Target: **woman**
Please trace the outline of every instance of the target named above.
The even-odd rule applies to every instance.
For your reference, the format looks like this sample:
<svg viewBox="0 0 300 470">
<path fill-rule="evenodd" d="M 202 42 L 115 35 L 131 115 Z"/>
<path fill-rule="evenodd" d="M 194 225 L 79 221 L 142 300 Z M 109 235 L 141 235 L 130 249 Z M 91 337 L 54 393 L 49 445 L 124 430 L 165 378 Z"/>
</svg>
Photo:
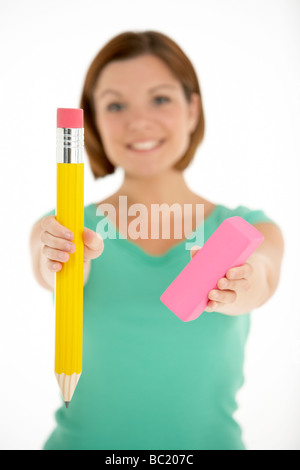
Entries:
<svg viewBox="0 0 300 470">
<path fill-rule="evenodd" d="M 209 201 L 190 190 L 184 179 L 184 170 L 192 160 L 204 134 L 204 117 L 199 84 L 192 64 L 176 43 L 161 33 L 150 31 L 142 33 L 123 33 L 109 41 L 92 62 L 86 77 L 80 106 L 85 112 L 85 144 L 94 177 L 98 178 L 114 172 L 116 167 L 124 168 L 124 178 L 120 189 L 106 199 L 85 207 L 84 335 L 83 372 L 68 410 L 63 405 L 56 413 L 57 426 L 44 446 L 48 449 L 244 449 L 240 426 L 232 417 L 237 407 L 235 397 L 243 382 L 244 349 L 249 329 L 250 311 L 264 304 L 273 294 L 278 286 L 283 250 L 283 239 L 279 227 L 262 211 L 240 206 L 233 209 Z M 200 248 L 186 250 L 186 237 L 176 238 L 174 229 L 169 237 L 151 238 L 151 228 L 158 228 L 151 214 L 154 204 L 175 206 L 183 210 L 175 213 L 169 226 L 176 224 L 185 225 L 184 205 L 189 203 L 192 210 L 188 218 L 196 238 L 204 230 L 204 243 L 227 217 L 238 215 L 254 225 L 265 237 L 264 241 L 244 265 L 229 270 L 210 294 L 207 309 L 196 321 L 182 322 L 160 302 L 160 295 Z M 54 209 L 37 222 L 32 233 L 32 253 L 34 270 L 39 281 L 44 287 L 54 290 L 54 275 L 69 258 L 66 248 L 65 229 L 56 221 Z M 137 238 L 137 224 L 135 232 L 129 229 L 136 216 L 134 203 L 145 208 L 139 216 L 139 225 L 147 228 L 145 237 Z M 199 206 L 204 209 L 202 220 L 197 215 Z"/>
</svg>

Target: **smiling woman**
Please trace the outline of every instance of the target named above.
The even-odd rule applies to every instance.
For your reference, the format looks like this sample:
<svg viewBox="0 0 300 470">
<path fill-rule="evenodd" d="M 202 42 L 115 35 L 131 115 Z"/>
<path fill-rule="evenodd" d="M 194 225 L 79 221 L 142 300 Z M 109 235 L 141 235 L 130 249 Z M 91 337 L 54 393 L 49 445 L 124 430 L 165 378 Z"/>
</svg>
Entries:
<svg viewBox="0 0 300 470">
<path fill-rule="evenodd" d="M 175 168 L 177 163 L 182 159 L 189 146 L 190 136 L 197 126 L 199 111 L 199 95 L 192 93 L 189 100 L 185 97 L 184 90 L 180 82 L 173 75 L 167 65 L 159 58 L 149 53 L 135 58 L 131 58 L 125 61 L 114 61 L 105 67 L 96 82 L 94 94 L 95 110 L 95 119 L 105 153 L 114 166 L 122 166 L 128 175 L 151 176 L 167 170 L 171 167 Z M 114 98 L 118 95 L 118 101 Z"/>
<path fill-rule="evenodd" d="M 144 33 L 123 33 L 109 41 L 94 59 L 88 71 L 85 81 L 80 106 L 85 110 L 85 145 L 95 179 L 115 172 L 116 165 L 107 154 L 103 140 L 105 130 L 101 128 L 101 112 L 105 111 L 115 114 L 132 111 L 131 106 L 133 95 L 140 104 L 142 98 L 149 100 L 149 107 L 153 112 L 157 108 L 166 108 L 173 116 L 173 108 L 176 102 L 180 101 L 182 106 L 184 97 L 187 108 L 190 103 L 197 121 L 190 131 L 190 140 L 177 158 L 174 168 L 180 170 L 184 170 L 192 160 L 198 147 L 204 136 L 205 124 L 199 82 L 193 66 L 188 58 L 175 42 L 161 33 L 148 31 Z M 146 136 L 142 136 L 137 132 L 139 140 L 162 140 L 167 136 L 153 135 L 158 129 L 148 131 Z M 136 97 L 136 84 L 144 84 L 141 97 Z M 112 96 L 122 98 L 121 102 L 112 102 Z M 157 73 L 157 69 L 163 71 L 160 81 Z M 137 140 L 125 140 L 128 146 Z M 100 124 L 101 133 L 96 123 L 96 115 Z M 139 57 L 139 62 L 130 60 Z M 131 67 L 136 62 L 137 70 Z"/>
<path fill-rule="evenodd" d="M 104 46 L 93 61 L 87 73 L 81 100 L 85 116 L 85 144 L 94 177 L 101 178 L 114 172 L 117 167 L 124 169 L 124 178 L 119 189 L 105 200 L 85 206 L 83 239 L 85 252 L 84 325 L 83 350 L 84 370 L 68 411 L 63 405 L 56 413 L 57 426 L 45 445 L 45 449 L 193 449 L 236 450 L 245 448 L 240 427 L 233 416 L 237 408 L 236 394 L 243 383 L 244 352 L 250 325 L 250 312 L 265 303 L 275 291 L 278 282 L 283 251 L 282 235 L 278 225 L 261 210 L 255 210 L 239 205 L 232 209 L 220 203 L 216 204 L 191 191 L 184 178 L 184 170 L 191 162 L 204 135 L 204 118 L 199 84 L 192 64 L 176 43 L 161 33 L 148 31 L 140 33 L 128 32 L 115 37 Z M 261 226 L 265 238 L 257 253 L 218 281 L 217 288 L 208 293 L 208 308 L 197 320 L 184 323 L 160 301 L 161 295 L 191 259 L 192 237 L 202 246 L 225 219 L 240 216 L 250 224 Z M 66 242 L 61 239 L 63 228 L 54 223 L 54 210 L 46 215 L 33 231 L 32 248 L 35 270 L 42 285 L 54 285 L 53 273 L 57 264 L 63 269 Z M 175 224 L 184 228 L 179 238 L 170 230 L 166 239 L 159 235 L 167 219 L 171 228 Z M 108 207 L 112 209 L 114 219 L 106 224 L 98 221 Z M 162 221 L 153 210 L 156 206 L 165 208 Z M 151 239 L 151 226 L 157 227 L 158 238 Z M 135 239 L 139 223 L 144 238 Z M 106 229 L 122 236 L 106 237 Z M 232 177 L 232 168 L 224 178 L 227 183 Z M 199 219 L 196 211 L 200 206 L 203 210 Z M 118 203 L 126 197 L 126 208 Z M 136 210 L 140 210 L 138 221 L 134 221 Z M 186 219 L 184 214 L 187 204 L 190 208 Z M 125 219 L 126 223 L 120 227 L 117 222 Z M 185 224 L 191 228 L 183 235 Z M 169 212 L 178 207 L 172 218 Z M 191 243 L 187 249 L 185 235 Z M 219 249 L 228 249 L 225 242 Z M 208 265 L 216 260 L 205 260 Z"/>
</svg>

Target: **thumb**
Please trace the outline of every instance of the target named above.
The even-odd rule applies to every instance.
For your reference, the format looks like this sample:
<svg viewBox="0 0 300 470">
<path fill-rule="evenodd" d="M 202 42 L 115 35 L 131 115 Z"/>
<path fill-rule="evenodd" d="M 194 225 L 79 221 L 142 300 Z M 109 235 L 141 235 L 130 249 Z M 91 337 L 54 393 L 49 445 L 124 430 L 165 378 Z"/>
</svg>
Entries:
<svg viewBox="0 0 300 470">
<path fill-rule="evenodd" d="M 86 258 L 92 259 L 96 256 L 97 258 L 103 251 L 104 247 L 104 243 L 102 237 L 96 232 L 92 230 L 85 228 L 83 234 L 83 241 L 85 246 L 84 247 Z"/>
<path fill-rule="evenodd" d="M 190 253 L 191 255 L 191 260 L 194 257 L 201 248 L 201 247 L 196 245 L 194 246 L 193 246 Z"/>
</svg>

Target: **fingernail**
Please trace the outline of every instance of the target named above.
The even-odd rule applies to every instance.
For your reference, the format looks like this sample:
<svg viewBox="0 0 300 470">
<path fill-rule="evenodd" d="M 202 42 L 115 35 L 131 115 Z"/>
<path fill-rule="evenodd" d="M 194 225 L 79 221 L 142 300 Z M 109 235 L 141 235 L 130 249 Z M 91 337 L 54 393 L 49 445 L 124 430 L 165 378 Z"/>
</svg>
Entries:
<svg viewBox="0 0 300 470">
<path fill-rule="evenodd" d="M 222 288 L 226 288 L 228 285 L 228 281 L 225 279 L 223 279 L 222 282 Z"/>
<path fill-rule="evenodd" d="M 76 246 L 73 244 L 68 244 L 68 247 L 67 248 L 69 252 L 75 252 L 76 250 Z"/>
<path fill-rule="evenodd" d="M 192 250 L 200 250 L 201 248 L 202 247 L 196 245 L 192 247 Z"/>
</svg>

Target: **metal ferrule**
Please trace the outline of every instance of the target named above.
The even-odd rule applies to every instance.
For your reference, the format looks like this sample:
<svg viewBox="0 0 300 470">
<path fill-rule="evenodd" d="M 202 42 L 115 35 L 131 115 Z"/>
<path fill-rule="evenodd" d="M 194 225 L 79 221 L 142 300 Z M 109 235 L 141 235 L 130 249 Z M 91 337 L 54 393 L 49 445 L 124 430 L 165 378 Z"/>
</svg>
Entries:
<svg viewBox="0 0 300 470">
<path fill-rule="evenodd" d="M 57 128 L 56 141 L 56 159 L 57 163 L 83 163 L 84 137 L 84 128 Z"/>
</svg>

